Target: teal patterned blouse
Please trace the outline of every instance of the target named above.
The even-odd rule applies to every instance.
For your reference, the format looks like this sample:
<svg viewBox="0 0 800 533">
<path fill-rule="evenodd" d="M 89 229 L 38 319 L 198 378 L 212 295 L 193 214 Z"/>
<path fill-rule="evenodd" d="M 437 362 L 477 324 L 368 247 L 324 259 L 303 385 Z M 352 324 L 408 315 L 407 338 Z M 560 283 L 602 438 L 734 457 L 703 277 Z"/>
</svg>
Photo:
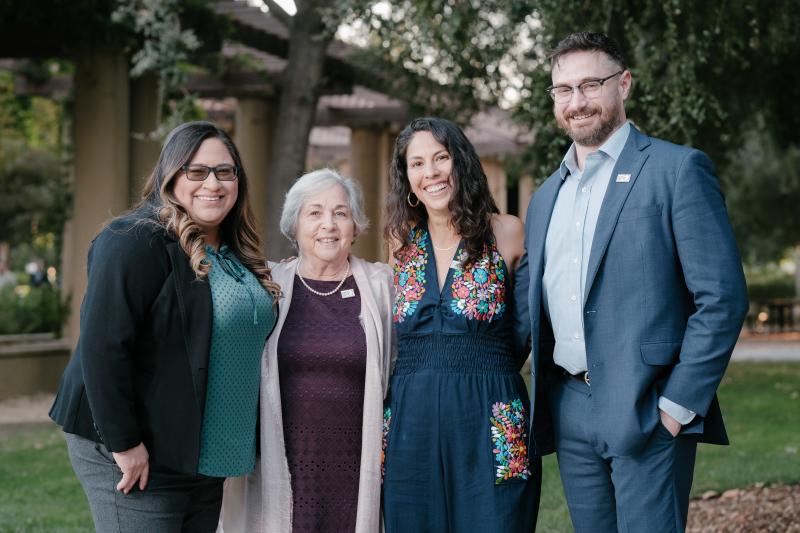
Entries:
<svg viewBox="0 0 800 533">
<path fill-rule="evenodd" d="M 208 364 L 206 401 L 201 434 L 201 442 L 198 472 L 206 476 L 223 477 L 241 476 L 252 471 L 255 463 L 260 371 L 260 361 L 266 339 L 274 327 L 276 316 L 272 298 L 259 283 L 254 275 L 242 265 L 232 252 L 224 244 L 218 252 L 208 245 L 205 252 L 212 266 L 208 276 L 211 290 L 213 314 L 211 344 Z"/>
</svg>

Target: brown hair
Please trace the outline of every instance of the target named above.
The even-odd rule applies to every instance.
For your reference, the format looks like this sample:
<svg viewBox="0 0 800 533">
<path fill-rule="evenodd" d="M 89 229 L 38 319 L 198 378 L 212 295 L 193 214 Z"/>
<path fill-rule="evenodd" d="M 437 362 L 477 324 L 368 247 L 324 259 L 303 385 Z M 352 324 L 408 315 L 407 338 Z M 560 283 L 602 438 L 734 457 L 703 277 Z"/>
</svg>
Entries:
<svg viewBox="0 0 800 533">
<path fill-rule="evenodd" d="M 588 32 L 577 32 L 568 35 L 564 38 L 548 53 L 547 57 L 550 62 L 551 66 L 556 64 L 561 56 L 578 51 L 599 51 L 604 53 L 623 70 L 627 69 L 625 60 L 616 42 L 604 34 Z"/>
<path fill-rule="evenodd" d="M 261 284 L 273 297 L 276 303 L 281 294 L 280 286 L 272 280 L 271 273 L 261 250 L 261 245 L 248 198 L 248 181 L 239 152 L 228 135 L 211 122 L 197 121 L 182 124 L 174 129 L 167 137 L 156 165 L 144 186 L 141 200 L 134 209 L 142 210 L 167 231 L 177 237 L 181 247 L 188 256 L 191 267 L 198 279 L 205 279 L 211 266 L 206 256 L 203 230 L 191 218 L 174 196 L 174 180 L 183 165 L 188 164 L 204 140 L 211 138 L 219 139 L 227 148 L 238 170 L 238 193 L 236 202 L 220 226 L 220 238 L 243 264 L 251 271 Z"/>
<path fill-rule="evenodd" d="M 412 206 L 406 201 L 411 190 L 408 177 L 406 154 L 409 145 L 416 132 L 429 131 L 437 141 L 444 146 L 452 158 L 452 176 L 453 193 L 449 206 L 452 224 L 464 241 L 464 248 L 467 254 L 464 266 L 469 266 L 480 258 L 486 245 L 493 236 L 491 221 L 492 214 L 499 212 L 490 191 L 487 178 L 474 147 L 457 125 L 445 119 L 430 117 L 414 119 L 399 135 L 396 141 L 390 171 L 390 191 L 387 199 L 388 215 L 384 235 L 388 243 L 400 243 L 398 248 L 390 251 L 397 257 L 402 256 L 409 244 L 408 238 L 412 228 L 427 218 L 427 213 L 422 203 Z"/>
</svg>

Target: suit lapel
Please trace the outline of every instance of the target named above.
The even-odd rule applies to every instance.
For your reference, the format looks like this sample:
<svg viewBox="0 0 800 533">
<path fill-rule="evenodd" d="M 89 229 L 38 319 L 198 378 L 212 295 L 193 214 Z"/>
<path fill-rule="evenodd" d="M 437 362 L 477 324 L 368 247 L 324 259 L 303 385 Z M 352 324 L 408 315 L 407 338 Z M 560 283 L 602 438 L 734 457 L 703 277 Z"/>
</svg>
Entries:
<svg viewBox="0 0 800 533">
<path fill-rule="evenodd" d="M 207 369 L 211 341 L 212 323 L 212 303 L 209 282 L 197 280 L 184 252 L 178 243 L 173 241 L 167 243 L 167 250 L 172 262 L 178 303 L 182 320 L 181 325 L 192 374 L 197 403 L 204 402 L 206 387 L 206 373 L 199 371 Z M 201 413 L 205 406 L 200 404 Z"/>
<path fill-rule="evenodd" d="M 536 193 L 536 198 L 527 223 L 530 230 L 530 235 L 528 243 L 528 254 L 529 272 L 531 285 L 529 291 L 529 310 L 531 318 L 532 349 L 534 370 L 538 361 L 538 343 L 541 317 L 539 312 L 541 308 L 542 282 L 544 270 L 544 259 L 546 237 L 552 213 L 560 188 L 563 183 L 560 172 L 556 172 L 548 178 Z"/>
<path fill-rule="evenodd" d="M 625 146 L 612 172 L 607 190 L 599 213 L 591 249 L 584 293 L 584 304 L 585 304 L 615 228 L 621 210 L 648 156 L 645 148 L 650 145 L 649 137 L 640 133 L 636 128 L 631 127 L 630 134 Z M 629 181 L 617 181 L 617 175 L 630 175 Z"/>
<path fill-rule="evenodd" d="M 537 192 L 538 198 L 532 213 L 533 219 L 528 223 L 531 230 L 529 244 L 529 262 L 532 268 L 531 273 L 537 281 L 541 283 L 541 272 L 543 268 L 546 237 L 553 209 L 561 186 L 563 182 L 558 171 L 545 182 Z"/>
</svg>

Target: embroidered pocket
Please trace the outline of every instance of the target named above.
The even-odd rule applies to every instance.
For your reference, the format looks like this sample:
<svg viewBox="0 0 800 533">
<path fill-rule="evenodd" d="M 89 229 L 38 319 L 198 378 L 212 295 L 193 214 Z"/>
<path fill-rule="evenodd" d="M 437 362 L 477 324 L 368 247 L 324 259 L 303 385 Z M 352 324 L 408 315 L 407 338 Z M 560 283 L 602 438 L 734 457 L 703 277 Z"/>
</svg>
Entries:
<svg viewBox="0 0 800 533">
<path fill-rule="evenodd" d="M 527 450 L 527 426 L 524 405 L 520 399 L 515 399 L 508 404 L 500 402 L 494 403 L 492 407 L 492 417 L 490 418 L 492 443 L 495 462 L 495 484 L 498 485 L 516 478 L 523 480 L 527 480 L 530 474 Z"/>
<path fill-rule="evenodd" d="M 382 485 L 385 474 L 385 455 L 388 442 L 388 435 L 391 423 L 392 411 L 390 407 L 385 407 L 383 414 L 382 446 L 381 453 L 381 481 Z"/>
</svg>

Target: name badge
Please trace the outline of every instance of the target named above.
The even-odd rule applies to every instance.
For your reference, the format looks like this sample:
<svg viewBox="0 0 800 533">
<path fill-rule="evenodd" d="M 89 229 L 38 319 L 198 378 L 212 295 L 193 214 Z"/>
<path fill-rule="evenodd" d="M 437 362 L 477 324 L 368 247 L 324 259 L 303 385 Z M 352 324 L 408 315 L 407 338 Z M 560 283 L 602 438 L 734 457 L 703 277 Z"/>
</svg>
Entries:
<svg viewBox="0 0 800 533">
<path fill-rule="evenodd" d="M 351 298 L 355 296 L 355 292 L 354 289 L 349 289 L 345 290 L 342 290 L 340 294 L 343 299 Z"/>
<path fill-rule="evenodd" d="M 631 175 L 629 174 L 618 174 L 616 177 L 616 182 L 621 183 L 625 183 L 630 182 Z"/>
</svg>

